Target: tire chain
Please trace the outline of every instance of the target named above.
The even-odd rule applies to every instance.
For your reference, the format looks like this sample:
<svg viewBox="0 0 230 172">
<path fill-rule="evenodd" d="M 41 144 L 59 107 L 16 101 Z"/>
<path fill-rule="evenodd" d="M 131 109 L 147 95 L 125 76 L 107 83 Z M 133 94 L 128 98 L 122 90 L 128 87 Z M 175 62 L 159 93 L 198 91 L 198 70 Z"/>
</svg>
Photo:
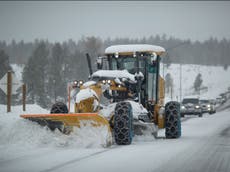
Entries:
<svg viewBox="0 0 230 172">
<path fill-rule="evenodd" d="M 166 128 L 165 126 L 166 132 L 166 138 L 177 138 L 179 134 L 178 128 L 180 124 L 179 125 L 180 120 L 179 122 L 179 115 L 178 117 L 179 110 L 178 103 L 176 102 L 170 102 L 166 104 L 166 120 L 165 118 L 166 124 Z"/>
<path fill-rule="evenodd" d="M 122 103 L 118 103 L 115 109 L 115 113 L 114 122 L 115 123 L 118 125 L 114 125 L 114 131 L 115 139 L 117 144 L 122 145 L 130 144 L 130 133 L 129 124 L 130 120 L 128 115 L 130 106 L 131 105 L 127 102 L 120 102 Z"/>
</svg>

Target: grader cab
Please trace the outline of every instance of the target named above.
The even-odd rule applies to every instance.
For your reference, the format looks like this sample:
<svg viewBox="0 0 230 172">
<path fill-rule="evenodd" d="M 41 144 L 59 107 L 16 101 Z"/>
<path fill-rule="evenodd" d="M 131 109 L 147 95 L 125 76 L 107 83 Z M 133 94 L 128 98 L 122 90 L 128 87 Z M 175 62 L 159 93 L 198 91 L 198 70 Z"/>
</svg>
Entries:
<svg viewBox="0 0 230 172">
<path fill-rule="evenodd" d="M 76 81 L 70 86 L 69 93 L 77 87 L 81 90 L 74 96 L 74 112 L 69 114 L 70 104 L 68 107 L 63 103 L 58 102 L 52 106 L 51 114 L 39 115 L 22 115 L 22 117 L 38 122 L 43 125 L 46 124 L 52 129 L 57 128 L 65 133 L 71 132 L 74 127 L 85 127 L 80 123 L 83 121 L 91 121 L 91 127 L 106 126 L 113 136 L 115 142 L 119 145 L 124 145 L 131 144 L 132 140 L 135 135 L 143 134 L 145 131 L 149 131 L 153 136 L 157 137 L 158 128 L 165 128 L 165 134 L 166 138 L 179 138 L 181 134 L 180 107 L 179 103 L 174 101 L 168 102 L 164 107 L 164 80 L 160 75 L 160 65 L 161 55 L 165 53 L 165 49 L 159 46 L 148 45 L 144 44 L 136 45 L 117 45 L 108 47 L 105 51 L 104 56 L 97 58 L 98 71 L 92 72 L 90 57 L 88 54 L 87 56 L 89 66 L 90 76 L 89 81 L 84 83 L 81 81 Z M 109 106 L 113 108 L 109 111 L 102 110 Z M 69 95 L 69 100 L 72 98 Z"/>
</svg>

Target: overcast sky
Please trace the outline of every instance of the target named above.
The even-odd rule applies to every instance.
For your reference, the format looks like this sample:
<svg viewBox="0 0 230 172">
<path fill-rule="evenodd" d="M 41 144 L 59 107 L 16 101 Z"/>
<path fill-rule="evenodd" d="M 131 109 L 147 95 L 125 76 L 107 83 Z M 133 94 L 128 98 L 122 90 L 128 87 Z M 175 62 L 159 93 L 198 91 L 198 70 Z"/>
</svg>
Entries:
<svg viewBox="0 0 230 172">
<path fill-rule="evenodd" d="M 101 39 L 120 37 L 139 38 L 145 36 L 160 34 L 164 34 L 178 38 L 196 40 L 202 41 L 207 39 L 212 36 L 220 39 L 225 38 L 230 39 L 230 2 L 226 1 L 220 2 L 195 1 L 189 2 L 178 1 L 180 2 L 171 1 L 155 2 L 148 1 L 144 2 L 138 1 L 119 2 L 93 1 L 74 1 L 66 2 L 62 1 L 52 2 L 4 2 L 0 1 L 0 40 L 5 40 L 8 42 L 14 39 L 17 41 L 21 40 L 28 41 L 32 41 L 36 38 L 45 39 L 52 41 L 64 41 L 70 39 L 77 40 L 84 36 L 97 36 L 103 38 Z"/>
</svg>

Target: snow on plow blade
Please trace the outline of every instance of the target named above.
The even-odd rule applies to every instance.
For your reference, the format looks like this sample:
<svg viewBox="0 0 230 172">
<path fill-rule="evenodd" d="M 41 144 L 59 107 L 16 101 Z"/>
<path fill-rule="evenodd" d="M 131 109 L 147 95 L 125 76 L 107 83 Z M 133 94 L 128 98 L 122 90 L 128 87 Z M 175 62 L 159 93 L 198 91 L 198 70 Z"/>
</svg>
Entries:
<svg viewBox="0 0 230 172">
<path fill-rule="evenodd" d="M 110 132 L 110 128 L 108 120 L 102 116 L 96 113 L 76 113 L 72 114 L 24 114 L 19 116 L 21 117 L 36 122 L 43 126 L 47 126 L 52 130 L 58 129 L 64 133 L 66 134 L 70 133 L 73 129 L 73 127 L 77 127 L 80 128 L 86 125 L 90 125 L 93 127 L 99 127 L 103 126 L 107 127 L 109 132 Z"/>
</svg>

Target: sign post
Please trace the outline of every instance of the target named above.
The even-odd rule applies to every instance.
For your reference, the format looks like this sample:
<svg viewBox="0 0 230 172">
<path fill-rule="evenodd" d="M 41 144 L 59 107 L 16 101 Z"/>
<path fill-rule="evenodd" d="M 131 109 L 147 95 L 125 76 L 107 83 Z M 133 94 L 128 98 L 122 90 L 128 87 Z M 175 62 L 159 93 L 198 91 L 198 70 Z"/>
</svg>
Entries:
<svg viewBox="0 0 230 172">
<path fill-rule="evenodd" d="M 12 94 L 16 94 L 17 93 L 16 91 L 20 86 L 20 84 L 16 77 L 14 73 L 12 75 L 12 71 L 8 71 L 3 77 L 0 81 L 0 90 L 1 88 L 6 95 L 7 97 L 7 112 L 11 112 L 11 100 Z"/>
</svg>

